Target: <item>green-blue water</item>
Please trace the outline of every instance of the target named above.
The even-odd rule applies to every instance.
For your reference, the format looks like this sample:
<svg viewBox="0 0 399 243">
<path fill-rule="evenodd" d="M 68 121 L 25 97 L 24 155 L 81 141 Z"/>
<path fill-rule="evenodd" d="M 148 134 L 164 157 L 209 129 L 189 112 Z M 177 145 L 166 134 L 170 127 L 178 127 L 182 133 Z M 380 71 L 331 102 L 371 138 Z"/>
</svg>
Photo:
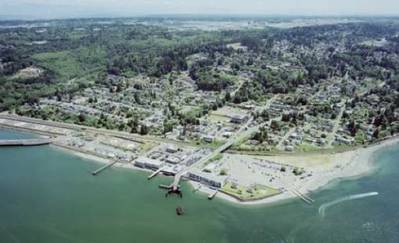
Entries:
<svg viewBox="0 0 399 243">
<path fill-rule="evenodd" d="M 184 198 L 170 197 L 165 199 L 164 192 L 157 188 L 159 184 L 169 182 L 170 178 L 157 178 L 147 182 L 146 173 L 117 168 L 112 168 L 94 178 L 89 173 L 100 166 L 98 163 L 81 159 L 68 153 L 46 146 L 44 147 L 0 148 L 0 242 L 35 242 L 39 243 L 76 242 L 174 242 L 301 242 L 305 243 L 350 242 L 399 242 L 399 145 L 379 151 L 375 156 L 378 169 L 372 175 L 355 180 L 340 182 L 312 195 L 316 202 L 312 207 L 298 200 L 278 205 L 249 207 L 239 206 L 217 199 L 209 201 L 204 194 L 194 193 L 190 187 L 183 185 Z M 319 205 L 345 196 L 374 191 L 379 192 L 378 196 L 343 202 L 327 209 L 323 218 L 318 214 Z M 0 138 L 20 138 L 27 135 L 13 132 L 0 131 Z M 185 207 L 186 214 L 180 217 L 176 216 L 175 209 L 178 205 Z"/>
</svg>

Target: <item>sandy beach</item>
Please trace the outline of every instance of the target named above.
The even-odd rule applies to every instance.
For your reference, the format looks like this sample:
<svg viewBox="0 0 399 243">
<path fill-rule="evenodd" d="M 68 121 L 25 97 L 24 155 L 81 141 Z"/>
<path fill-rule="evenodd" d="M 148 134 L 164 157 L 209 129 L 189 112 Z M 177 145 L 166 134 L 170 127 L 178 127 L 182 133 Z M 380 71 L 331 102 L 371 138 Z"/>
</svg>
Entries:
<svg viewBox="0 0 399 243">
<path fill-rule="evenodd" d="M 279 203 L 283 201 L 295 199 L 298 196 L 290 190 L 293 189 L 307 195 L 313 191 L 320 190 L 334 181 L 352 179 L 372 173 L 374 166 L 373 156 L 375 152 L 383 148 L 399 143 L 399 137 L 392 137 L 376 144 L 341 153 L 319 154 L 284 155 L 274 156 L 249 156 L 256 159 L 265 159 L 279 163 L 305 168 L 312 175 L 303 179 L 298 179 L 298 177 L 285 177 L 278 181 L 285 190 L 280 194 L 262 199 L 250 201 L 241 201 L 233 197 L 222 192 L 217 193 L 216 197 L 243 205 L 253 205 Z M 58 149 L 64 150 L 82 158 L 90 160 L 94 160 L 103 164 L 110 162 L 110 159 L 103 158 L 85 153 L 53 145 Z M 193 188 L 207 195 L 213 192 L 213 190 L 196 182 L 189 181 Z M 148 172 L 148 170 L 144 170 L 136 167 L 131 163 L 118 163 L 114 166 Z M 263 175 L 253 174 L 242 172 L 240 176 L 249 181 L 255 180 Z M 249 158 L 245 154 L 243 158 Z"/>
<path fill-rule="evenodd" d="M 302 166 L 307 169 L 312 171 L 312 176 L 300 182 L 298 179 L 284 181 L 285 185 L 289 184 L 299 192 L 309 195 L 309 193 L 319 190 L 333 182 L 344 180 L 354 179 L 372 173 L 375 167 L 374 154 L 379 150 L 399 143 L 399 137 L 397 136 L 385 140 L 367 147 L 341 153 L 328 154 L 302 155 L 297 156 L 293 155 L 275 156 L 268 156 L 267 159 L 286 164 L 294 164 L 298 166 Z M 241 201 L 224 193 L 218 193 L 217 197 L 236 203 L 244 205 L 253 205 L 279 203 L 283 201 L 295 199 L 297 196 L 289 190 L 287 190 L 278 195 L 262 199 L 251 201 Z M 199 190 L 205 193 L 209 193 L 209 189 L 202 187 Z M 195 187 L 197 183 L 192 183 Z"/>
</svg>

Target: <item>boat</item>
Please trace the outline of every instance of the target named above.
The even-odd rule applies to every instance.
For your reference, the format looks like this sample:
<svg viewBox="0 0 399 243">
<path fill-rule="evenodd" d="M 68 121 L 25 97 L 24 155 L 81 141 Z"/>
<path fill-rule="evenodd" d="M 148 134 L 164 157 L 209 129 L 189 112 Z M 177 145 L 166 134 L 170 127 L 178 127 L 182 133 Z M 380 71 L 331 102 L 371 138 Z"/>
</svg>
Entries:
<svg viewBox="0 0 399 243">
<path fill-rule="evenodd" d="M 176 214 L 179 215 L 179 216 L 184 214 L 184 210 L 183 212 L 182 206 L 181 208 L 180 206 L 176 208 Z"/>
</svg>

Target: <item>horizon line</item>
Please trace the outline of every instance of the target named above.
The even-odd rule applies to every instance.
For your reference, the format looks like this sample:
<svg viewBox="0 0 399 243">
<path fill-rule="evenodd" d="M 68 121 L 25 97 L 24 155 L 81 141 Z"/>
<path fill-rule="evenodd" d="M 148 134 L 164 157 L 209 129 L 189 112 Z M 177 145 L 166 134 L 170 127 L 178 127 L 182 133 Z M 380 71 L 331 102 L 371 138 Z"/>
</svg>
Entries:
<svg viewBox="0 0 399 243">
<path fill-rule="evenodd" d="M 359 13 L 345 14 L 325 14 L 321 13 L 317 14 L 309 14 L 305 13 L 299 14 L 261 14 L 255 13 L 251 14 L 239 13 L 228 13 L 230 14 L 214 13 L 209 14 L 203 13 L 168 13 L 163 14 L 144 14 L 122 15 L 110 15 L 104 14 L 83 16 L 63 17 L 49 17 L 47 18 L 31 16 L 3 15 L 0 14 L 0 22 L 9 21 L 59 21 L 63 20 L 86 19 L 114 19 L 149 18 L 175 18 L 200 17 L 198 18 L 216 17 L 223 18 L 221 17 L 240 18 L 263 18 L 284 17 L 295 18 L 293 17 L 302 18 L 366 18 L 370 17 L 389 18 L 399 18 L 399 14 L 363 14 Z"/>
</svg>

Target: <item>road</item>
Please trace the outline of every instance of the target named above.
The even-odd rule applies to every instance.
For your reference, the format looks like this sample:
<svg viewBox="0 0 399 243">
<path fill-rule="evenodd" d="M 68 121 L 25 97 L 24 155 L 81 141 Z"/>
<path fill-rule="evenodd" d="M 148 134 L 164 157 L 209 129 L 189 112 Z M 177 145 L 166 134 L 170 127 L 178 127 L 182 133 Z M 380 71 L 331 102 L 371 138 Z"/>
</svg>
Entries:
<svg viewBox="0 0 399 243">
<path fill-rule="evenodd" d="M 297 127 L 293 127 L 288 130 L 290 131 L 287 131 L 285 135 L 281 139 L 276 147 L 277 148 L 281 150 L 284 150 L 283 144 L 284 146 L 284 141 L 286 141 L 292 133 L 294 133 Z"/>
<path fill-rule="evenodd" d="M 340 122 L 341 120 L 346 107 L 346 100 L 344 100 L 339 104 L 343 105 L 341 107 L 341 109 L 337 117 L 334 122 L 334 126 L 332 132 L 329 134 L 328 139 L 327 147 L 331 147 L 335 139 L 335 135 L 340 126 Z"/>
<path fill-rule="evenodd" d="M 233 136 L 225 143 L 216 149 L 211 153 L 205 156 L 196 162 L 189 166 L 184 169 L 175 175 L 173 183 L 171 184 L 172 188 L 173 186 L 177 187 L 179 183 L 182 176 L 187 172 L 197 166 L 201 167 L 200 166 L 208 162 L 208 161 L 229 148 L 245 136 L 246 136 L 251 132 L 258 130 L 258 126 L 253 126 L 255 127 L 248 128 L 251 123 L 253 122 L 253 118 L 251 117 L 245 124 L 241 126 L 239 130 L 236 132 L 235 136 Z"/>
<path fill-rule="evenodd" d="M 52 127 L 61 128 L 75 131 L 92 133 L 105 135 L 127 139 L 135 142 L 142 143 L 146 141 L 150 142 L 163 143 L 168 143 L 177 145 L 182 146 L 186 146 L 195 147 L 195 145 L 184 142 L 182 142 L 165 138 L 149 136 L 147 135 L 145 136 L 137 135 L 125 132 L 108 130 L 79 125 L 43 120 L 21 116 L 4 114 L 0 114 L 0 119 L 12 120 L 14 121 L 30 123 L 49 126 Z M 53 135 L 59 135 L 58 133 Z"/>
</svg>

